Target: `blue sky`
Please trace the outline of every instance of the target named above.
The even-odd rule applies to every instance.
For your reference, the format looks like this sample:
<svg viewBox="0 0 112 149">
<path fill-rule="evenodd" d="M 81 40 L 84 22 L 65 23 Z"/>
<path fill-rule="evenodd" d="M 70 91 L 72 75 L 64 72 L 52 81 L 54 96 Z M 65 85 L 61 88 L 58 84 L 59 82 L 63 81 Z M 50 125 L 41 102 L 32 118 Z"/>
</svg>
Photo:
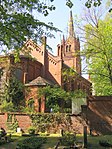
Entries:
<svg viewBox="0 0 112 149">
<path fill-rule="evenodd" d="M 53 32 L 56 38 L 55 39 L 51 38 L 49 39 L 48 37 L 47 42 L 47 44 L 51 46 L 53 50 L 53 54 L 56 55 L 57 53 L 57 44 L 59 44 L 62 38 L 63 34 L 64 34 L 66 38 L 67 34 L 67 28 L 69 19 L 70 11 L 71 10 L 72 10 L 73 18 L 75 18 L 76 14 L 79 19 L 84 13 L 83 9 L 85 9 L 85 4 L 84 6 L 86 0 L 73 0 L 74 4 L 74 5 L 71 9 L 66 6 L 66 0 L 54 0 L 54 3 L 52 3 L 56 6 L 56 10 L 51 12 L 50 13 L 47 17 L 45 17 L 40 14 L 38 14 L 38 18 L 40 21 L 44 21 L 45 23 L 52 22 L 53 22 L 53 25 L 63 31 L 61 32 L 63 33 L 57 32 L 58 33 Z M 102 1 L 103 5 L 107 0 L 102 0 L 103 2 Z M 83 60 L 82 64 L 83 62 L 83 67 L 85 67 L 85 63 Z M 76 25 L 75 27 L 74 25 L 75 31 L 76 29 Z M 85 76 L 86 78 L 88 77 L 86 76 Z M 75 21 L 75 19 L 73 20 Z M 75 26 L 75 22 L 74 23 Z M 77 34 L 76 35 L 77 37 Z"/>
<path fill-rule="evenodd" d="M 47 41 L 48 45 L 50 45 L 53 49 L 53 53 L 56 54 L 56 48 L 57 44 L 59 44 L 64 33 L 65 37 L 67 36 L 67 28 L 69 19 L 70 7 L 69 9 L 66 5 L 66 0 L 54 0 L 53 4 L 56 6 L 56 10 L 51 12 L 50 13 L 47 17 L 42 16 L 44 15 L 38 14 L 37 18 L 41 21 L 42 21 L 46 22 L 44 23 L 53 22 L 53 25 L 61 30 L 62 30 L 63 33 L 57 32 L 58 33 L 53 32 L 56 38 L 54 39 L 48 38 Z M 74 18 L 76 14 L 79 19 L 84 13 L 83 9 L 85 9 L 85 5 L 84 5 L 87 0 L 72 0 L 74 3 L 74 5 L 71 10 L 72 10 L 73 14 L 73 16 Z M 103 4 L 107 2 L 109 0 L 102 0 L 102 2 Z M 76 31 L 76 27 L 75 25 L 75 29 Z"/>
<path fill-rule="evenodd" d="M 38 17 L 40 21 L 43 21 L 47 23 L 48 22 L 53 22 L 53 25 L 58 28 L 62 31 L 62 33 L 58 32 L 57 33 L 53 32 L 54 33 L 56 38 L 54 40 L 53 38 L 47 39 L 48 44 L 53 48 L 54 55 L 55 53 L 56 55 L 56 47 L 58 43 L 59 45 L 62 35 L 65 34 L 63 35 L 67 36 L 67 29 L 69 18 L 69 14 L 71 9 L 73 13 L 73 18 L 75 14 L 76 15 L 78 15 L 79 16 L 82 12 L 82 8 L 85 6 L 80 3 L 83 3 L 79 0 L 74 0 L 74 7 L 73 5 L 72 9 L 68 8 L 66 5 L 66 0 L 54 0 L 53 4 L 56 6 L 56 10 L 51 12 L 50 13 L 47 17 L 42 17 L 44 16 L 40 15 Z M 84 3 L 84 0 L 83 1 Z"/>
<path fill-rule="evenodd" d="M 56 56 L 57 51 L 56 53 L 57 44 L 59 44 L 64 33 L 65 37 L 67 36 L 67 29 L 69 18 L 70 9 L 71 11 L 72 9 L 73 17 L 77 16 L 77 18 L 81 18 L 79 17 L 82 16 L 84 12 L 83 10 L 87 7 L 85 7 L 85 2 L 88 0 L 73 0 L 71 1 L 75 4 L 74 5 L 71 9 L 66 6 L 66 0 L 53 0 L 55 1 L 51 4 L 54 4 L 56 6 L 56 10 L 49 13 L 50 14 L 46 17 L 42 16 L 44 15 L 38 14 L 37 18 L 41 21 L 44 21 L 45 23 L 49 22 L 53 22 L 53 25 L 58 28 L 62 31 L 62 33 L 58 32 L 57 33 L 53 32 L 53 34 L 54 34 L 56 38 L 54 39 L 48 38 L 47 41 L 48 45 L 49 45 L 53 48 L 53 52 Z M 102 0 L 102 4 L 106 3 L 109 0 Z M 76 27 L 75 25 L 75 29 L 76 31 Z"/>
</svg>

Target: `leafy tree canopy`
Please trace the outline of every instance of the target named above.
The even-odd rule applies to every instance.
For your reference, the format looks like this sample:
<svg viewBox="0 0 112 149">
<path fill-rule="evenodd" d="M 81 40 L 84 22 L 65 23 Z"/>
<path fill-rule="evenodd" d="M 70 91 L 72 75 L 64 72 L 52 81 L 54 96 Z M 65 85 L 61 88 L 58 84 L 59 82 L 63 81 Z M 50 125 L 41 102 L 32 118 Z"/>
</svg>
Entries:
<svg viewBox="0 0 112 149">
<path fill-rule="evenodd" d="M 25 1 L 19 0 L 1 0 L 0 3 L 0 47 L 2 52 L 10 53 L 9 52 L 9 50 L 14 49 L 16 49 L 16 55 L 18 55 L 20 51 L 20 48 L 23 44 L 26 39 L 31 38 L 34 40 L 36 40 L 40 38 L 44 33 L 46 28 L 50 30 L 46 32 L 47 37 L 48 36 L 53 36 L 50 31 L 53 30 L 58 31 L 58 29 L 52 26 L 54 25 L 50 24 L 47 24 L 43 22 L 40 21 L 34 17 L 33 13 L 35 10 L 35 13 L 41 13 L 45 16 L 47 16 L 48 15 L 50 11 L 52 11 L 56 9 L 54 5 L 51 3 L 55 0 L 47 0 L 43 1 L 37 0 L 23 0 Z M 87 0 L 86 4 L 85 2 L 86 7 L 90 8 L 93 3 L 95 7 L 100 5 L 101 4 L 101 0 Z M 73 5 L 73 1 L 71 0 L 66 0 L 66 4 L 70 9 Z"/>
<path fill-rule="evenodd" d="M 107 19 L 102 21 L 100 19 L 98 22 L 96 26 L 86 25 L 85 29 L 86 31 L 86 38 L 85 51 L 84 51 L 86 56 L 89 69 L 89 73 L 94 86 L 95 94 L 98 95 L 112 95 L 112 18 L 110 17 L 109 19 L 109 16 L 107 21 Z"/>
<path fill-rule="evenodd" d="M 71 105 L 72 101 L 76 103 L 80 101 L 81 104 L 81 101 L 83 105 L 83 103 L 81 99 L 86 97 L 86 93 L 81 90 L 76 90 L 71 92 L 71 91 L 68 92 L 59 87 L 55 86 L 54 87 L 46 86 L 47 87 L 39 88 L 38 93 L 38 97 L 40 97 L 45 96 L 46 98 L 46 104 L 47 108 L 51 109 L 51 107 L 54 111 L 54 109 L 59 112 L 60 110 L 58 109 L 61 109 L 62 112 L 63 110 L 62 111 L 63 108 L 66 109 L 66 107 L 69 108 L 71 108 Z"/>
<path fill-rule="evenodd" d="M 63 103 L 67 102 L 65 101 L 72 99 L 69 97 L 71 97 L 70 93 L 63 90 L 62 88 L 55 86 L 53 87 L 47 86 L 43 88 L 39 88 L 38 92 L 38 96 L 40 97 L 45 96 L 46 98 L 46 107 L 49 109 L 53 108 L 51 109 L 55 110 L 54 109 L 56 110 L 57 108 L 58 112 L 60 107 L 62 109 L 63 107 Z"/>
<path fill-rule="evenodd" d="M 19 107 L 21 101 L 22 103 L 24 99 L 23 91 L 24 87 L 24 85 L 17 79 L 15 79 L 17 78 L 13 76 L 13 77 L 9 79 L 9 83 L 6 83 L 5 86 L 5 90 L 4 97 L 7 102 L 12 102 L 13 103 L 15 107 Z"/>
<path fill-rule="evenodd" d="M 23 0 L 25 1 L 19 0 L 8 0 L 10 1 L 5 0 L 1 0 L 0 3 L 0 46 L 2 50 L 3 51 L 7 53 L 8 51 L 9 53 L 9 49 L 16 49 L 16 52 L 20 53 L 19 52 L 20 48 L 23 44 L 26 39 L 31 38 L 34 40 L 36 40 L 40 38 L 43 34 L 44 32 L 44 28 L 41 27 L 44 27 L 50 30 L 54 30 L 56 31 L 59 30 L 51 25 L 53 24 L 47 24 L 43 22 L 40 21 L 34 17 L 33 12 L 34 11 L 38 13 L 42 13 L 45 17 L 46 16 L 50 13 L 48 12 L 55 10 L 55 6 L 54 6 L 51 4 L 53 0 L 50 0 L 49 4 L 47 5 L 46 3 L 42 2 L 39 0 Z M 50 36 L 52 36 L 53 35 L 49 32 L 45 33 Z"/>
</svg>

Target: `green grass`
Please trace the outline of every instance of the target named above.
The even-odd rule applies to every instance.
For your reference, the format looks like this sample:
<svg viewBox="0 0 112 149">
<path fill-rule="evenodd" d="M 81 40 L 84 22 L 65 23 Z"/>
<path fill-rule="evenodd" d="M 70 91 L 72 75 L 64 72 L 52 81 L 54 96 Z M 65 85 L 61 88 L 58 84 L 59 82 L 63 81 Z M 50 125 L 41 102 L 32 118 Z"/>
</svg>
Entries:
<svg viewBox="0 0 112 149">
<path fill-rule="evenodd" d="M 44 145 L 43 143 L 42 149 L 54 149 L 54 148 L 59 140 L 59 137 L 49 137 L 51 136 L 47 137 L 47 141 Z"/>
<path fill-rule="evenodd" d="M 95 136 L 91 137 L 93 136 L 88 137 L 88 142 L 90 146 L 92 146 L 93 149 L 95 149 L 96 146 L 98 149 L 102 149 L 106 148 L 99 145 L 99 140 L 109 140 L 109 143 L 110 141 L 112 145 L 112 135 L 103 135 L 105 136 L 102 136 L 94 137 Z"/>
<path fill-rule="evenodd" d="M 89 136 L 87 137 L 88 141 L 88 149 L 105 149 L 105 147 L 100 146 L 99 143 L 100 140 L 109 140 L 109 143 L 110 141 L 112 145 L 112 135 L 103 135 L 101 136 Z M 83 142 L 83 136 L 77 136 L 76 139 L 77 141 L 82 140 Z M 107 147 L 106 149 L 108 149 Z M 109 147 L 109 149 L 110 149 L 110 148 Z"/>
<path fill-rule="evenodd" d="M 88 149 L 105 149 L 105 147 L 101 147 L 99 144 L 99 140 L 109 140 L 112 144 L 112 135 L 106 135 L 104 136 L 88 136 Z M 59 140 L 60 136 L 61 135 L 54 134 L 53 135 L 45 136 L 36 136 L 39 137 L 47 137 L 47 141 L 44 145 L 43 143 L 42 149 L 54 149 L 54 148 Z M 16 146 L 17 142 L 26 138 L 28 137 L 24 136 L 26 137 L 22 136 L 12 136 L 12 138 L 13 142 L 0 146 L 0 147 L 4 147 L 5 149 L 9 149 L 10 146 L 10 149 L 16 149 Z M 83 142 L 83 136 L 77 135 L 76 137 L 76 141 L 81 142 Z M 62 148 L 61 146 L 60 149 Z M 106 148 L 109 149 L 111 148 Z"/>
</svg>

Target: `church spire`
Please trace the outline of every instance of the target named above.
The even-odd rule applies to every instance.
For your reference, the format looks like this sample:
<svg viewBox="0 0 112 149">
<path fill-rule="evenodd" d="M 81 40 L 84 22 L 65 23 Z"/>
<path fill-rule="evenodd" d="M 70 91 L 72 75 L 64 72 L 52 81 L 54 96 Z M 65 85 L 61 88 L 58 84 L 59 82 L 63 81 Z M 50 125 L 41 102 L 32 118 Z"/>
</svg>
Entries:
<svg viewBox="0 0 112 149">
<path fill-rule="evenodd" d="M 72 11 L 70 11 L 69 26 L 68 28 L 69 36 L 70 37 L 75 37 L 74 27 L 73 20 Z"/>
</svg>

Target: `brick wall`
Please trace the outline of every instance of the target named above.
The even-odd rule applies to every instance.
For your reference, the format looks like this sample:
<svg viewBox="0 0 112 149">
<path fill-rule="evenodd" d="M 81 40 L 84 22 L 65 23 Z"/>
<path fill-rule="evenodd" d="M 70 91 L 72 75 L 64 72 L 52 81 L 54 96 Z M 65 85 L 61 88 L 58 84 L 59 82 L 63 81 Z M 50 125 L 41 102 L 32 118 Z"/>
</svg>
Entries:
<svg viewBox="0 0 112 149">
<path fill-rule="evenodd" d="M 18 122 L 20 128 L 25 132 L 27 132 L 28 128 L 30 127 L 32 123 L 30 118 L 29 115 L 25 114 L 21 114 L 17 113 L 19 114 L 15 114 L 15 116 Z"/>
<path fill-rule="evenodd" d="M 83 119 L 79 116 L 74 116 L 72 115 L 71 117 L 72 121 L 72 125 L 68 125 L 64 123 L 60 125 L 59 123 L 58 127 L 56 124 L 56 126 L 49 129 L 49 132 L 54 133 L 54 132 L 58 132 L 58 133 L 60 132 L 60 128 L 63 128 L 65 130 L 72 130 L 77 133 L 80 134 L 78 133 L 83 133 L 83 124 L 85 123 Z M 32 122 L 29 116 L 30 115 L 18 113 L 9 113 L 11 114 L 17 119 L 19 127 L 24 131 L 22 132 L 27 132 L 28 128 L 31 126 Z M 0 127 L 6 128 L 4 129 L 7 130 L 7 126 L 6 126 L 8 114 L 6 113 L 0 113 Z"/>
<path fill-rule="evenodd" d="M 92 101 L 92 98 L 89 102 L 89 106 L 82 106 L 82 113 L 79 115 L 71 115 L 72 123 L 69 127 L 69 125 L 65 125 L 64 123 L 59 126 L 54 126 L 58 128 L 50 128 L 50 131 L 53 132 L 53 129 L 57 130 L 59 133 L 60 128 L 64 128 L 65 130 L 67 129 L 72 130 L 77 133 L 83 133 L 83 126 L 86 125 L 88 126 L 88 134 L 91 127 L 93 133 L 96 134 L 112 134 L 112 97 L 102 97 L 102 99 L 101 101 L 101 97 L 94 97 Z M 18 122 L 20 128 L 21 128 L 26 132 L 28 128 L 31 124 L 32 123 L 30 118 L 29 115 L 25 114 L 17 113 L 11 113 L 14 115 Z M 5 127 L 3 128 L 7 129 L 6 127 L 7 117 L 7 113 L 0 113 L 0 127 Z"/>
<path fill-rule="evenodd" d="M 2 127 L 6 129 L 7 116 L 7 114 L 5 113 L 0 113 L 0 129 Z"/>
<path fill-rule="evenodd" d="M 95 97 L 90 99 L 92 100 L 89 100 L 89 105 L 87 109 L 86 114 L 87 122 L 89 126 L 93 131 L 94 132 L 101 134 L 112 134 L 112 96 L 93 96 Z"/>
<path fill-rule="evenodd" d="M 33 99 L 35 102 L 34 103 L 34 107 L 36 112 L 45 112 L 45 101 L 44 97 L 42 97 L 40 98 L 42 99 L 38 98 L 37 91 L 38 93 L 38 87 L 36 86 L 30 86 L 28 87 L 27 87 L 25 95 L 26 102 L 26 106 L 27 104 L 29 99 Z M 40 104 L 39 101 L 39 100 L 41 100 Z"/>
<path fill-rule="evenodd" d="M 9 113 L 13 115 L 14 118 L 14 115 L 16 119 L 17 119 L 19 127 L 22 128 L 23 131 L 27 131 L 28 127 L 31 126 L 31 121 L 30 117 L 26 114 L 16 113 Z M 7 129 L 7 124 L 6 126 L 8 115 L 8 113 L 0 113 L 0 129 L 1 127 L 5 128 L 6 131 Z"/>
</svg>

